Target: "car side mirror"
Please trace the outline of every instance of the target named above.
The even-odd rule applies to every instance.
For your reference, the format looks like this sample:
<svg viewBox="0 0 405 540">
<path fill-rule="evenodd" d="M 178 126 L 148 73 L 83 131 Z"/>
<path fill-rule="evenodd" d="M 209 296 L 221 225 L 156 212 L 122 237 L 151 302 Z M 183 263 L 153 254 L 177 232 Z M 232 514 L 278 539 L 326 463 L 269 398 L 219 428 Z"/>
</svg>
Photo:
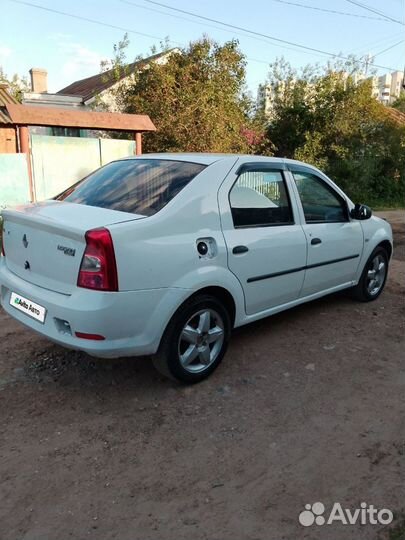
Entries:
<svg viewBox="0 0 405 540">
<path fill-rule="evenodd" d="M 350 216 L 354 219 L 360 220 L 364 220 L 369 219 L 372 215 L 372 210 L 366 205 L 356 203 L 354 207 L 350 211 Z"/>
</svg>

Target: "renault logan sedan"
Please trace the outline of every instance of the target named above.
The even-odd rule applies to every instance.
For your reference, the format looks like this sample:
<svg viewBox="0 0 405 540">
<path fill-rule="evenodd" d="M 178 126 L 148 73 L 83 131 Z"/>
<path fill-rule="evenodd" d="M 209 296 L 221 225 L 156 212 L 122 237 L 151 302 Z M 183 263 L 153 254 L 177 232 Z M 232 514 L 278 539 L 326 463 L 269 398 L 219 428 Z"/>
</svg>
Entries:
<svg viewBox="0 0 405 540">
<path fill-rule="evenodd" d="M 182 382 L 198 382 L 213 372 L 224 356 L 232 329 L 333 292 L 351 288 L 355 296 L 362 301 L 375 300 L 383 289 L 392 252 L 392 232 L 388 223 L 371 215 L 368 207 L 354 204 L 328 177 L 314 167 L 296 161 L 254 156 L 183 154 L 151 154 L 115 161 L 99 169 L 52 200 L 3 211 L 3 252 L 0 264 L 1 304 L 8 314 L 56 343 L 100 357 L 154 355 L 154 363 L 161 372 Z"/>
</svg>

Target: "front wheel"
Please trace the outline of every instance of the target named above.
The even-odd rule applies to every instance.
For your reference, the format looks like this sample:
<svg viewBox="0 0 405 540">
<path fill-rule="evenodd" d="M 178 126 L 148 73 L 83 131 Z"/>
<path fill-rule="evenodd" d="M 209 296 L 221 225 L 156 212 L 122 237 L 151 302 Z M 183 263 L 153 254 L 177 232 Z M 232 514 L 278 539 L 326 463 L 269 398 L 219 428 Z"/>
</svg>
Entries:
<svg viewBox="0 0 405 540">
<path fill-rule="evenodd" d="M 158 352 L 153 361 L 156 368 L 163 374 L 178 381 L 188 383 L 196 383 L 208 377 L 218 366 L 225 354 L 230 336 L 231 326 L 230 318 L 227 310 L 216 298 L 209 295 L 201 295 L 191 299 L 180 307 L 171 320 L 165 332 Z"/>
<path fill-rule="evenodd" d="M 377 247 L 372 253 L 365 266 L 358 284 L 353 289 L 353 294 L 356 299 L 365 302 L 371 301 L 377 299 L 383 290 L 386 281 L 388 270 L 388 256 L 386 250 L 381 247 Z"/>
</svg>

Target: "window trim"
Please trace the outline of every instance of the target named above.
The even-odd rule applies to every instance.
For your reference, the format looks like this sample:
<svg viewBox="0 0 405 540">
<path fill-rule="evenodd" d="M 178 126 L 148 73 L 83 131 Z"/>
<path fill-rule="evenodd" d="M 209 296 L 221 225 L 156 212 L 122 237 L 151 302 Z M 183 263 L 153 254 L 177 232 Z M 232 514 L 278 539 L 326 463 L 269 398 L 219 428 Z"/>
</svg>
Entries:
<svg viewBox="0 0 405 540">
<path fill-rule="evenodd" d="M 267 164 L 243 163 L 236 171 L 237 176 L 230 188 L 227 195 L 233 227 L 235 229 L 242 229 L 263 228 L 285 226 L 291 226 L 296 224 L 293 207 L 291 200 L 291 195 L 289 189 L 285 172 L 287 168 L 284 163 L 276 164 Z M 230 200 L 230 195 L 235 185 L 244 172 L 275 172 L 280 173 L 283 184 L 285 188 L 292 220 L 288 222 L 275 223 L 250 225 L 235 225 L 233 217 L 231 201 Z"/>
<path fill-rule="evenodd" d="M 272 163 L 260 163 L 248 162 L 240 165 L 236 171 L 236 174 L 238 177 L 245 172 L 274 172 L 287 171 L 288 169 L 285 163 L 281 162 L 277 163 L 278 162 Z"/>
<path fill-rule="evenodd" d="M 297 191 L 297 196 L 302 209 L 305 224 L 318 224 L 341 223 L 345 223 L 350 222 L 350 217 L 348 205 L 347 200 L 338 192 L 315 171 L 309 167 L 301 166 L 293 166 L 289 168 L 289 169 Z M 300 195 L 298 189 L 294 173 L 298 173 L 310 175 L 312 176 L 331 193 L 342 203 L 342 209 L 345 215 L 346 219 L 342 220 L 332 220 L 328 221 L 322 220 L 307 221 L 305 214 L 304 206 Z"/>
</svg>

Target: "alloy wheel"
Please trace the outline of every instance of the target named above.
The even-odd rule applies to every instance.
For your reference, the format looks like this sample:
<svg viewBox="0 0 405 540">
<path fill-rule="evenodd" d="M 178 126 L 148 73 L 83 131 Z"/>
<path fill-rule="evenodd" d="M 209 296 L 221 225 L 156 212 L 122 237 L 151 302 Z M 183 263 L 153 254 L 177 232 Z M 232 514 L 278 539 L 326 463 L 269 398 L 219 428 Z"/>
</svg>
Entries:
<svg viewBox="0 0 405 540">
<path fill-rule="evenodd" d="M 387 269 L 385 258 L 381 254 L 377 254 L 372 260 L 369 267 L 367 274 L 367 283 L 366 285 L 368 294 L 374 296 L 378 294 L 383 286 L 385 280 Z"/>
<path fill-rule="evenodd" d="M 214 309 L 204 309 L 197 312 L 190 317 L 184 326 L 179 338 L 178 347 L 179 360 L 183 368 L 191 373 L 197 373 L 206 370 L 217 358 L 221 351 L 224 342 L 225 332 L 225 326 L 222 318 Z"/>
</svg>

